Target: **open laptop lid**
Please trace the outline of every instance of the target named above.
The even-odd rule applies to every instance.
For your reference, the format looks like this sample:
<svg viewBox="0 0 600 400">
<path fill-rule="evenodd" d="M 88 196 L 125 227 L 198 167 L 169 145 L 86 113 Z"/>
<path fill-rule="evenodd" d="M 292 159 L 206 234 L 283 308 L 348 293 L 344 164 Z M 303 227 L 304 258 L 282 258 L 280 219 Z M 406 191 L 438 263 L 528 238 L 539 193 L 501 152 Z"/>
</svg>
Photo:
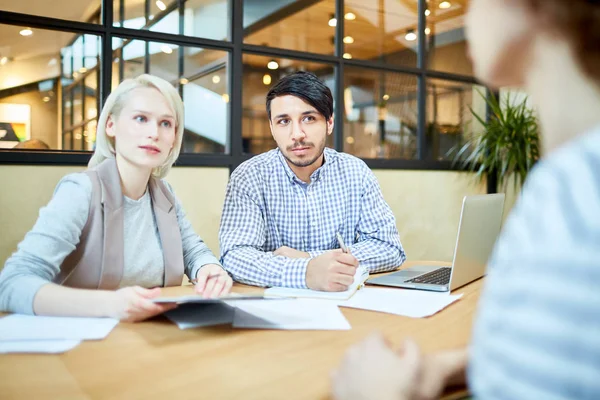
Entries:
<svg viewBox="0 0 600 400">
<path fill-rule="evenodd" d="M 468 196 L 464 196 L 453 261 L 452 274 L 450 280 L 450 287 L 451 291 L 485 275 L 487 263 L 501 229 L 505 197 L 504 193 Z"/>
</svg>

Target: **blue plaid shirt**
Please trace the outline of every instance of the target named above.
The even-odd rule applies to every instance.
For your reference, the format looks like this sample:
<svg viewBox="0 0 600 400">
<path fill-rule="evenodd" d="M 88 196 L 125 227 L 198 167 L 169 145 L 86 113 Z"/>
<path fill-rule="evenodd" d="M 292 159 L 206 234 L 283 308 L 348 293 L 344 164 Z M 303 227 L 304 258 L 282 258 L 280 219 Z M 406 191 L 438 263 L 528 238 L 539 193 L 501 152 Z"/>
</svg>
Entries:
<svg viewBox="0 0 600 400">
<path fill-rule="evenodd" d="M 324 155 L 325 163 L 311 175 L 311 184 L 306 183 L 297 178 L 278 149 L 261 154 L 241 164 L 232 174 L 228 185 L 219 234 L 222 264 L 237 281 L 258 286 L 280 286 L 306 289 L 305 275 L 310 258 L 295 259 L 272 254 L 280 247 L 285 246 L 309 253 L 312 259 L 326 251 L 339 248 L 335 233 L 339 231 L 351 252 L 370 272 L 381 272 L 395 269 L 403 263 L 406 257 L 402 247 L 392 211 L 384 200 L 376 178 L 364 162 L 356 157 L 326 148 Z"/>
</svg>

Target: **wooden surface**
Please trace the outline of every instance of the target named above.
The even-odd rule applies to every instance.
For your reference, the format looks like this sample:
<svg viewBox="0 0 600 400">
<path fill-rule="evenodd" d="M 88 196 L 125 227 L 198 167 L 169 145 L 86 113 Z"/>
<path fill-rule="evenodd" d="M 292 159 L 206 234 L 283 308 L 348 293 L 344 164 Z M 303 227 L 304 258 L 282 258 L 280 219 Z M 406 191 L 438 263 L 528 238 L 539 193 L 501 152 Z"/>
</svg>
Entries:
<svg viewBox="0 0 600 400">
<path fill-rule="evenodd" d="M 187 330 L 183 331 L 162 317 L 136 324 L 120 323 L 104 341 L 86 341 L 73 350 L 61 355 L 0 355 L 0 399 L 15 399 L 178 399 L 329 399 L 329 372 L 338 365 L 347 347 L 375 331 L 381 331 L 397 346 L 408 336 L 413 337 L 426 352 L 465 346 L 469 341 L 473 317 L 482 282 L 478 280 L 456 291 L 464 294 L 463 298 L 436 315 L 421 320 L 362 310 L 341 308 L 353 328 L 348 331 L 294 331 L 242 330 L 224 326 Z M 165 295 L 192 293 L 192 287 L 165 288 Z M 258 292 L 262 289 L 238 285 L 233 290 L 240 293 Z"/>
</svg>

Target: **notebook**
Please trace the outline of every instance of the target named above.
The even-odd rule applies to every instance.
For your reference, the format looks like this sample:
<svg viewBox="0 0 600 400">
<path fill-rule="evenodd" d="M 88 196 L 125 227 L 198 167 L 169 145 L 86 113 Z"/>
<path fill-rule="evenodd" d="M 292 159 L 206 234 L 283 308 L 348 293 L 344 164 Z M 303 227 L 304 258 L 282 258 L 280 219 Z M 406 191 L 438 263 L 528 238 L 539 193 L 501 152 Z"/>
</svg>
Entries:
<svg viewBox="0 0 600 400">
<path fill-rule="evenodd" d="M 369 276 L 368 270 L 363 267 L 359 267 L 356 271 L 353 282 L 346 291 L 340 292 L 334 292 L 320 291 L 308 289 L 300 289 L 281 287 L 273 287 L 265 290 L 265 296 L 303 298 L 313 298 L 339 300 L 347 300 L 358 290 L 362 287 Z"/>
</svg>

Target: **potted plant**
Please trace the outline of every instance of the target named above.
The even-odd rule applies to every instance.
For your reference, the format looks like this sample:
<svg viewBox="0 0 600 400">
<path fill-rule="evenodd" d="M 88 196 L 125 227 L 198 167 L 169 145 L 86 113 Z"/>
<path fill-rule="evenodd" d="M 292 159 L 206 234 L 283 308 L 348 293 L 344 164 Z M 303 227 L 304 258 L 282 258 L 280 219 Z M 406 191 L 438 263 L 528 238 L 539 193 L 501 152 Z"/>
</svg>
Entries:
<svg viewBox="0 0 600 400">
<path fill-rule="evenodd" d="M 472 136 L 455 149 L 454 162 L 471 171 L 476 172 L 476 180 L 480 182 L 485 178 L 497 185 L 494 189 L 501 188 L 506 189 L 510 176 L 515 175 L 514 184 L 522 187 L 527 175 L 539 158 L 540 154 L 539 145 L 538 124 L 534 111 L 527 106 L 526 99 L 518 103 L 511 99 L 510 95 L 501 103 L 493 93 L 487 96 L 478 91 L 479 95 L 483 97 L 491 111 L 491 115 L 489 119 L 477 114 L 474 110 L 470 108 L 472 114 L 482 127 L 482 133 L 472 132 Z"/>
</svg>

